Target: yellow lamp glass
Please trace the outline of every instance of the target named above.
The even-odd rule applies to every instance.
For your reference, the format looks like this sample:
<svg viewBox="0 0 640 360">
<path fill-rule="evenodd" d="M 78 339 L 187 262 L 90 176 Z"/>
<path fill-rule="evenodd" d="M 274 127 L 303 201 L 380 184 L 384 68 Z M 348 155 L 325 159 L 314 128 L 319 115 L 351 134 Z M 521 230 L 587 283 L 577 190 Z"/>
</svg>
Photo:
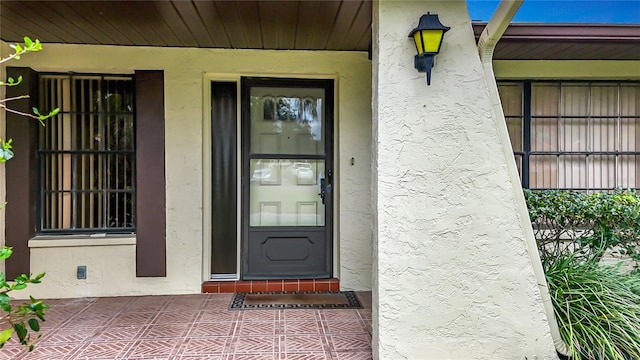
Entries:
<svg viewBox="0 0 640 360">
<path fill-rule="evenodd" d="M 444 32 L 443 30 L 419 30 L 421 31 L 416 31 L 413 35 L 418 54 L 427 53 L 438 53 L 443 36 Z"/>
</svg>

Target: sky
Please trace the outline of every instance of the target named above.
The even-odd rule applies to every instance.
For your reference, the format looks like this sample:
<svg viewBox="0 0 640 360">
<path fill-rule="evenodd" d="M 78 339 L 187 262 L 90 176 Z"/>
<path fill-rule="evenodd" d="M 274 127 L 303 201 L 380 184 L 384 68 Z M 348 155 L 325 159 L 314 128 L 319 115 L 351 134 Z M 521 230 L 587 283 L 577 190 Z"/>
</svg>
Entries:
<svg viewBox="0 0 640 360">
<path fill-rule="evenodd" d="M 640 0 L 562 0 L 558 1 L 540 0 L 525 0 L 514 18 L 514 22 L 573 23 L 603 23 L 626 24 L 640 24 Z M 495 10 L 500 1 L 490 0 L 468 0 L 469 12 L 472 20 L 488 21 Z"/>
</svg>

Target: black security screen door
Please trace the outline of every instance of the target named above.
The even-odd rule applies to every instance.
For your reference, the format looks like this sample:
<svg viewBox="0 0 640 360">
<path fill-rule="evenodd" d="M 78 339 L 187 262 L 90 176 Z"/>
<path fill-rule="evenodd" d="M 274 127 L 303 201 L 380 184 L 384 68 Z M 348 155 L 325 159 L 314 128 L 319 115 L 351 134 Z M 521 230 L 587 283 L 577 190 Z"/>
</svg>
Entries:
<svg viewBox="0 0 640 360">
<path fill-rule="evenodd" d="M 242 172 L 243 208 L 242 277 L 246 279 L 293 278 L 326 278 L 331 277 L 333 180 L 332 144 L 333 112 L 333 80 L 322 80 L 242 78 L 242 91 L 243 168 Z"/>
</svg>

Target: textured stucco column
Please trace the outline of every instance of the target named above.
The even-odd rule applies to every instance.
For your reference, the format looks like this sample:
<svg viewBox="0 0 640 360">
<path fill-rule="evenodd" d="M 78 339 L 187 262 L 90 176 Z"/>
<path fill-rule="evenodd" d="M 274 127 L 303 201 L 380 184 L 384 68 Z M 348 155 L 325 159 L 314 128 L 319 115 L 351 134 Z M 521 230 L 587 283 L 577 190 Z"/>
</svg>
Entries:
<svg viewBox="0 0 640 360">
<path fill-rule="evenodd" d="M 375 2 L 373 13 L 374 30 L 373 39 L 373 195 L 375 219 L 374 238 L 374 319 L 373 352 L 377 359 L 532 359 L 555 358 L 555 352 L 530 260 L 526 250 L 524 231 L 519 220 L 507 170 L 507 160 L 503 153 L 465 3 L 461 1 L 383 1 Z M 442 23 L 450 27 L 433 70 L 431 86 L 427 86 L 425 76 L 413 68 L 414 45 L 406 36 L 426 11 L 438 14 Z"/>
</svg>

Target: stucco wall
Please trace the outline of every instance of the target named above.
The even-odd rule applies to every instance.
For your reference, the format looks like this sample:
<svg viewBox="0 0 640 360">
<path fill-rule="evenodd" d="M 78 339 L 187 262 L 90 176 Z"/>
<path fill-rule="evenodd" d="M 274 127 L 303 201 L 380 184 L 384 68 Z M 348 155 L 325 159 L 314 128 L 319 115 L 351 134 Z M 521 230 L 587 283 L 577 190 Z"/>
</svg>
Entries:
<svg viewBox="0 0 640 360">
<path fill-rule="evenodd" d="M 366 290 L 371 288 L 371 243 L 370 176 L 371 68 L 366 53 L 197 49 L 125 47 L 45 44 L 42 52 L 27 55 L 11 66 L 28 66 L 40 71 L 130 73 L 137 69 L 161 69 L 165 71 L 167 207 L 167 278 L 135 278 L 135 245 L 100 246 L 40 247 L 31 249 L 31 272 L 48 271 L 44 284 L 28 289 L 32 294 L 41 297 L 111 296 L 116 295 L 194 293 L 199 292 L 203 277 L 202 261 L 203 235 L 202 228 L 203 180 L 202 165 L 203 79 L 207 73 L 290 77 L 321 76 L 337 79 L 337 163 L 339 167 L 338 206 L 336 216 L 338 231 L 336 242 L 339 246 L 339 274 L 342 287 L 346 289 Z M 76 265 L 88 265 L 88 280 L 75 280 Z"/>
<path fill-rule="evenodd" d="M 555 358 L 555 352 L 530 260 L 507 169 L 507 160 L 504 155 L 465 4 L 461 1 L 404 2 L 381 0 L 374 5 L 374 61 L 373 65 L 374 109 L 373 139 L 375 176 L 373 182 L 375 228 L 374 237 L 374 356 L 380 359 L 498 359 Z M 439 14 L 441 22 L 450 27 L 435 63 L 431 86 L 427 86 L 425 76 L 413 68 L 414 45 L 406 36 L 426 11 Z"/>
</svg>

